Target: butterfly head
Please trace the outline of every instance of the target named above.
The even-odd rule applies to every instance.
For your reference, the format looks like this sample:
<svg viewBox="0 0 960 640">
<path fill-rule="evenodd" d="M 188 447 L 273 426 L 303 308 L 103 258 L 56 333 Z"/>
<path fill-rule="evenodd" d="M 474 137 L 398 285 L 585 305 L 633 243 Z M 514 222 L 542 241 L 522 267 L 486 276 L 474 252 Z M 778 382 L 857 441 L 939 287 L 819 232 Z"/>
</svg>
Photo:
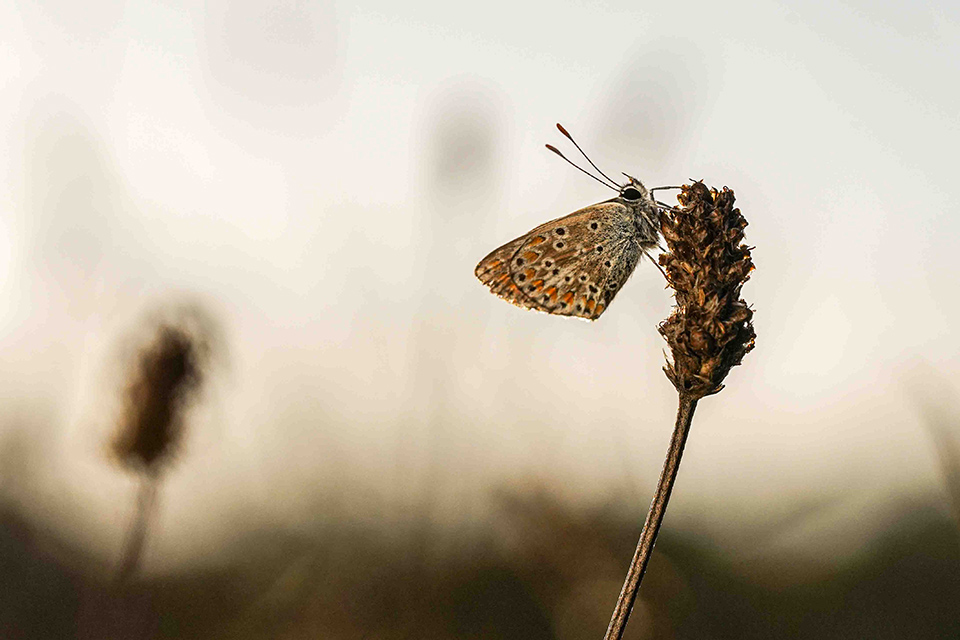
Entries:
<svg viewBox="0 0 960 640">
<path fill-rule="evenodd" d="M 656 204 L 649 190 L 637 179 L 624 173 L 628 180 L 624 185 L 617 185 L 619 192 L 618 196 L 608 201 L 622 204 L 638 213 L 643 213 L 649 216 L 656 216 L 657 208 Z"/>
<path fill-rule="evenodd" d="M 628 182 L 620 187 L 619 200 L 629 204 L 633 204 L 652 200 L 648 190 L 639 180 L 625 173 L 623 175 L 628 178 Z"/>
<path fill-rule="evenodd" d="M 635 218 L 640 242 L 645 247 L 657 247 L 659 235 L 659 223 L 660 215 L 658 207 L 649 190 L 637 179 L 624 173 L 628 181 L 622 185 L 618 185 L 619 191 L 618 196 L 608 201 L 619 203 L 631 211 Z"/>
</svg>

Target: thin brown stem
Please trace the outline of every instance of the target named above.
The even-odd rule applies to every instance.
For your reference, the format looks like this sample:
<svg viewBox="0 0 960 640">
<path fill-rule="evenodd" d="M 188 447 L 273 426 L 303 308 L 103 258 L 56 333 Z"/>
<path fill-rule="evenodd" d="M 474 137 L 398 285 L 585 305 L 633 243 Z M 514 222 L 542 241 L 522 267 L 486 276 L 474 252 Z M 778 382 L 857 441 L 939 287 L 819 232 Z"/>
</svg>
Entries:
<svg viewBox="0 0 960 640">
<path fill-rule="evenodd" d="M 150 519 L 156 499 L 158 480 L 158 474 L 147 472 L 142 474 L 137 497 L 136 511 L 124 545 L 124 550 L 116 576 L 116 585 L 123 585 L 127 583 L 136 571 L 140 564 Z"/>
<path fill-rule="evenodd" d="M 608 628 L 603 640 L 620 640 L 633 607 L 666 510 L 696 406 L 698 400 L 681 393 L 675 428 L 660 477 L 658 486 L 643 527 L 636 551 L 632 560 Z"/>
</svg>

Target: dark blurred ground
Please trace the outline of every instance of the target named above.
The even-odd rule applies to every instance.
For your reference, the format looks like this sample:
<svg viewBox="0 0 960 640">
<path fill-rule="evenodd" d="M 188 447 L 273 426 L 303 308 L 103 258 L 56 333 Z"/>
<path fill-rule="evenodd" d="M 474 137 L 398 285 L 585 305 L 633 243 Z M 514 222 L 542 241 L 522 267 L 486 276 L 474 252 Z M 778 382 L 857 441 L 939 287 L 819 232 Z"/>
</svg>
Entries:
<svg viewBox="0 0 960 640">
<path fill-rule="evenodd" d="M 0 508 L 0 638 L 601 638 L 639 530 L 636 506 L 617 499 L 602 509 L 579 510 L 541 490 L 499 495 L 500 513 L 494 530 L 437 532 L 435 528 L 413 526 L 401 531 L 341 523 L 324 525 L 307 536 L 280 529 L 237 531 L 224 554 L 233 560 L 208 568 L 161 576 L 148 575 L 123 590 L 110 586 L 110 569 L 27 521 L 12 508 Z M 709 539 L 669 529 L 669 517 L 627 633 L 632 638 L 960 638 L 960 537 L 953 519 L 932 503 L 904 505 L 892 526 L 878 533 L 856 554 L 832 565 L 794 552 L 763 562 L 739 560 Z M 446 549 L 441 553 L 424 553 L 424 549 Z"/>
</svg>

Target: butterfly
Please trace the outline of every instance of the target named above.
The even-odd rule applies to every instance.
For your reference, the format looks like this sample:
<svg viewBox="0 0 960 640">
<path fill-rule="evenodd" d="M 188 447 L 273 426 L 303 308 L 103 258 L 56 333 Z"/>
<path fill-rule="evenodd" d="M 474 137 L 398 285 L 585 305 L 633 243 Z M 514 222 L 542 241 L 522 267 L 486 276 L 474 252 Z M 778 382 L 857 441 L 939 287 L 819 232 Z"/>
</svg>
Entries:
<svg viewBox="0 0 960 640">
<path fill-rule="evenodd" d="M 648 191 L 640 181 L 626 174 L 628 183 L 619 185 L 600 171 L 561 125 L 557 128 L 572 142 L 588 161 L 610 184 L 602 181 L 569 160 L 552 145 L 546 147 L 574 166 L 618 193 L 616 197 L 589 206 L 541 225 L 496 249 L 480 261 L 475 270 L 476 277 L 499 297 L 517 306 L 557 315 L 572 316 L 595 320 L 604 312 L 636 267 L 642 255 L 659 245 L 659 209 L 662 205 L 653 198 L 652 191 L 673 187 L 661 187 Z"/>
</svg>

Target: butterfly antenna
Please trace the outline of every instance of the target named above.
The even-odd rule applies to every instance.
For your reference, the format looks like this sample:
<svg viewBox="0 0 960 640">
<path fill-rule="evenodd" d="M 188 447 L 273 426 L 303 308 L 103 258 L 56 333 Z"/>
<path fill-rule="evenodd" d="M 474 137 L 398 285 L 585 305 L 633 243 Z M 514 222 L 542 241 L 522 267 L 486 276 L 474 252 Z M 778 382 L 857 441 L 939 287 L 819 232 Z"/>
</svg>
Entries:
<svg viewBox="0 0 960 640">
<path fill-rule="evenodd" d="M 567 162 L 585 174 L 604 185 L 606 187 L 619 191 L 619 187 L 613 187 L 571 161 L 555 147 L 547 143 L 545 147 L 558 155 Z"/>
<path fill-rule="evenodd" d="M 559 123 L 555 124 L 561 133 L 571 141 L 593 168 L 611 183 L 616 186 L 617 190 L 621 189 L 619 185 L 600 170 L 579 146 L 566 129 Z"/>
</svg>

